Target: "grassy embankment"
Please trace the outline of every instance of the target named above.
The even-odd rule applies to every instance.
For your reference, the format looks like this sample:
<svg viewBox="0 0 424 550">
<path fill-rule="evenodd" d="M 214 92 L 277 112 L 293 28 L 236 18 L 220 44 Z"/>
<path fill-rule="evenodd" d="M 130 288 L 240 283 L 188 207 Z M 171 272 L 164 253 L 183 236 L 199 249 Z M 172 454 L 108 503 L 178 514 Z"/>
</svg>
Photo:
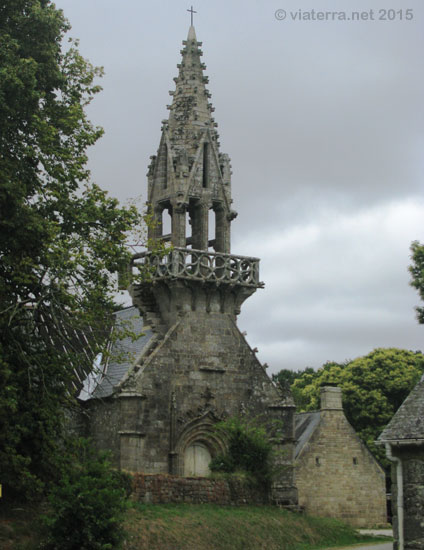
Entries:
<svg viewBox="0 0 424 550">
<path fill-rule="evenodd" d="M 128 534 L 123 550 L 304 550 L 343 546 L 382 540 L 377 538 L 359 536 L 352 528 L 333 520 L 314 518 L 269 506 L 223 507 L 212 505 L 151 505 L 131 504 L 126 514 L 125 526 Z M 15 509 L 13 513 L 0 513 L 0 550 L 36 550 L 41 539 L 40 531 L 39 510 Z"/>
<path fill-rule="evenodd" d="M 126 523 L 128 534 L 126 549 L 131 550 L 301 550 L 342 546 L 380 540 L 375 538 L 361 536 L 353 529 L 336 521 L 322 518 L 314 518 L 269 506 L 257 507 L 223 507 L 211 505 L 161 505 L 151 506 L 136 504 L 128 511 Z"/>
</svg>

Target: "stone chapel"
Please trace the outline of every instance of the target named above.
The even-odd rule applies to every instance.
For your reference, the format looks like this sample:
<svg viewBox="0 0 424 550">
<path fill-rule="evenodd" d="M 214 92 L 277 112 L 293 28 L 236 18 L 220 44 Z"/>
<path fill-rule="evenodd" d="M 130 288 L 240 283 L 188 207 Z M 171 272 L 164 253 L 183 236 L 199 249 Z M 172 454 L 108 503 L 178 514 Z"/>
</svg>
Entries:
<svg viewBox="0 0 424 550">
<path fill-rule="evenodd" d="M 183 43 L 182 56 L 167 120 L 162 121 L 162 132 L 157 154 L 152 156 L 148 172 L 148 207 L 155 221 L 149 235 L 151 242 L 169 242 L 172 246 L 163 257 L 152 250 L 134 256 L 131 267 L 135 273 L 139 266 L 150 268 L 151 281 L 132 283 L 129 288 L 134 306 L 117 314 L 117 323 L 126 319 L 141 337 L 132 344 L 129 340 L 118 342 L 124 353 L 131 348 L 134 356 L 109 362 L 105 371 L 94 377 L 84 391 L 85 433 L 93 439 L 99 448 L 112 450 L 115 465 L 128 471 L 186 476 L 207 475 L 210 459 L 225 450 L 225 444 L 213 427 L 218 421 L 234 415 L 256 420 L 269 428 L 283 467 L 273 489 L 273 501 L 295 505 L 298 497 L 294 485 L 294 404 L 290 394 L 273 383 L 237 326 L 237 316 L 244 301 L 262 285 L 259 276 L 259 259 L 231 254 L 231 223 L 237 215 L 232 206 L 230 158 L 221 152 L 209 91 L 202 61 L 201 42 L 197 41 L 194 27 L 190 26 L 187 38 Z M 212 215 L 215 221 L 214 236 L 210 238 L 209 226 Z M 171 219 L 170 233 L 165 235 L 165 216 Z M 278 433 L 271 433 L 274 421 L 278 421 Z"/>
</svg>

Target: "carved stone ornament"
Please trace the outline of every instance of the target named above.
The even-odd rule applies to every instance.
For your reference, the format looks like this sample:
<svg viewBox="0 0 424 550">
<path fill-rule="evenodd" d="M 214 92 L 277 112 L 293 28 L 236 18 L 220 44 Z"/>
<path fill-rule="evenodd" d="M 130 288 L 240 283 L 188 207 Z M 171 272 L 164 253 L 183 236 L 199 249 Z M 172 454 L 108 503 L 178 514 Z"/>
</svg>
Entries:
<svg viewBox="0 0 424 550">
<path fill-rule="evenodd" d="M 205 405 L 197 407 L 197 409 L 191 409 L 187 411 L 183 414 L 177 417 L 177 420 L 180 425 L 184 425 L 194 420 L 199 419 L 207 415 L 212 421 L 218 422 L 224 420 L 230 415 L 225 411 L 218 411 L 217 408 L 206 403 Z"/>
</svg>

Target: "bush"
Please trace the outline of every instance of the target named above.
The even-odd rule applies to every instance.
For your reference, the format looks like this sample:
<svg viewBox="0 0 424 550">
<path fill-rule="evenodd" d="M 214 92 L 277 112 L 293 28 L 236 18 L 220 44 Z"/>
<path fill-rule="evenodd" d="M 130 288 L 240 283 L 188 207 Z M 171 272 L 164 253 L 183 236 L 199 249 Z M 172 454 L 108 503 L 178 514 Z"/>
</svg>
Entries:
<svg viewBox="0 0 424 550">
<path fill-rule="evenodd" d="M 123 514 L 129 486 L 128 475 L 112 469 L 106 454 L 97 454 L 88 446 L 87 442 L 83 442 L 79 446 L 77 460 L 73 465 L 65 467 L 61 481 L 52 491 L 49 498 L 51 511 L 44 519 L 48 534 L 43 547 L 47 550 L 108 550 L 120 548 L 124 534 L 122 524 Z"/>
<path fill-rule="evenodd" d="M 266 431 L 264 427 L 256 425 L 253 421 L 244 421 L 237 417 L 233 417 L 217 424 L 216 429 L 223 437 L 226 441 L 228 446 L 228 451 L 224 454 L 216 456 L 210 463 L 210 469 L 214 472 L 220 472 L 233 473 L 237 471 L 242 471 L 247 473 L 254 480 L 261 485 L 269 486 L 273 476 L 272 457 L 273 459 L 273 448 Z"/>
</svg>

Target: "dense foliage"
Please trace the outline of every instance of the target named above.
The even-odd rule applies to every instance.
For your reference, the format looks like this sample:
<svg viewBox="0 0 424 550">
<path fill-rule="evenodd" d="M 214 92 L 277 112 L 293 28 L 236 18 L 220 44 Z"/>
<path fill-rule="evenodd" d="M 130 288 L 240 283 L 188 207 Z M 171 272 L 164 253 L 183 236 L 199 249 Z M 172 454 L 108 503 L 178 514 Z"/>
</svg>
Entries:
<svg viewBox="0 0 424 550">
<path fill-rule="evenodd" d="M 113 470 L 110 465 L 105 454 L 97 455 L 85 441 L 78 441 L 79 445 L 70 456 L 73 461 L 64 468 L 62 477 L 50 494 L 50 511 L 44 519 L 48 534 L 42 547 L 48 550 L 106 550 L 120 548 L 124 533 L 122 525 L 127 494 L 126 488 L 128 481 L 123 473 Z"/>
<path fill-rule="evenodd" d="M 295 371 L 288 369 L 281 369 L 278 373 L 272 374 L 272 380 L 278 384 L 282 389 L 289 387 L 291 387 L 294 382 L 299 378 L 303 376 L 308 373 L 312 374 L 316 371 L 311 367 L 307 367 L 305 370 L 299 369 Z"/>
<path fill-rule="evenodd" d="M 123 208 L 98 187 L 88 182 L 86 149 L 102 135 L 102 129 L 91 126 L 84 109 L 100 88 L 94 81 L 102 72 L 81 57 L 73 41 L 66 50 L 61 43 L 70 26 L 62 14 L 49 0 L 7 0 L 0 3 L 0 434 L 0 471 L 6 499 L 11 493 L 28 498 L 41 489 L 46 480 L 56 481 L 57 460 L 61 452 L 63 418 L 75 387 L 74 371 L 89 365 L 103 343 L 105 321 L 115 307 L 112 297 L 116 287 L 112 273 L 129 260 L 125 245 L 126 232 L 140 221 L 135 207 Z M 80 336 L 89 330 L 90 347 L 87 355 L 81 347 Z"/>
<path fill-rule="evenodd" d="M 411 244 L 412 260 L 412 264 L 409 268 L 410 272 L 412 276 L 411 285 L 418 290 L 421 300 L 424 300 L 424 245 L 418 242 L 419 241 L 415 241 Z M 424 324 L 424 307 L 416 307 L 417 314 L 417 318 L 420 324 Z"/>
<path fill-rule="evenodd" d="M 376 457 L 385 463 L 383 448 L 376 446 L 374 442 L 407 396 L 419 380 L 424 371 L 424 355 L 420 352 L 415 352 L 393 348 L 384 349 L 380 348 L 363 357 L 341 364 L 329 362 L 316 371 L 308 369 L 293 382 L 292 389 L 294 398 L 299 411 L 318 410 L 320 405 L 320 387 L 327 385 L 335 385 L 342 388 L 344 410 L 349 421 Z"/>
<path fill-rule="evenodd" d="M 261 485 L 267 487 L 271 481 L 273 473 L 273 447 L 265 428 L 253 421 L 249 421 L 243 420 L 237 417 L 231 417 L 226 420 L 221 422 L 216 425 L 216 429 L 227 444 L 227 453 L 214 457 L 210 464 L 211 471 L 231 473 L 238 472 L 244 472 Z"/>
</svg>

